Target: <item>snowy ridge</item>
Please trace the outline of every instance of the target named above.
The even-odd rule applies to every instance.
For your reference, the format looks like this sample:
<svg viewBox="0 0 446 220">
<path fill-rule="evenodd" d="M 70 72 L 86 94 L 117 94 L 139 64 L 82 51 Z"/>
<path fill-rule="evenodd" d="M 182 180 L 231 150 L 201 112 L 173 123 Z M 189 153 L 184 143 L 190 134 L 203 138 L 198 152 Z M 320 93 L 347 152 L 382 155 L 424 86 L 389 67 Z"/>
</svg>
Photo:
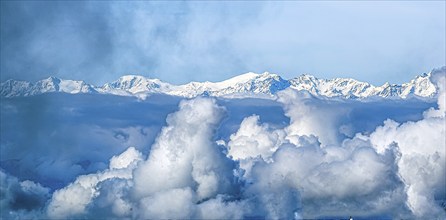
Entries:
<svg viewBox="0 0 446 220">
<path fill-rule="evenodd" d="M 49 77 L 49 78 L 41 80 L 35 83 L 32 83 L 24 81 L 8 80 L 1 83 L 0 88 L 0 95 L 3 97 L 29 96 L 52 92 L 61 92 L 74 94 L 81 93 L 98 93 L 95 87 L 82 81 L 68 80 L 64 80 L 54 77 Z"/>
<path fill-rule="evenodd" d="M 407 83 L 400 85 L 386 83 L 381 86 L 375 86 L 365 82 L 361 82 L 350 78 L 320 79 L 311 75 L 305 74 L 289 80 L 286 80 L 276 74 L 266 72 L 261 74 L 249 72 L 220 82 L 192 82 L 182 85 L 175 85 L 164 82 L 158 79 L 151 79 L 143 76 L 131 75 L 126 75 L 121 77 L 117 80 L 99 87 L 85 83 L 84 81 L 66 80 L 52 77 L 33 83 L 24 81 L 8 80 L 0 84 L 0 95 L 3 97 L 12 97 L 29 96 L 52 92 L 59 92 L 75 94 L 80 93 L 95 93 L 134 96 L 153 94 L 165 94 L 189 98 L 199 96 L 234 97 L 238 95 L 242 96 L 257 95 L 273 95 L 277 92 L 289 88 L 300 91 L 306 91 L 316 96 L 334 97 L 338 97 L 350 99 L 361 99 L 371 97 L 398 98 L 406 98 L 411 96 L 428 97 L 433 97 L 437 90 L 430 80 L 431 73 L 423 74 L 419 76 Z M 445 66 L 440 69 L 446 69 Z"/>
<path fill-rule="evenodd" d="M 384 85 L 377 87 L 365 82 L 361 82 L 350 78 L 336 78 L 331 80 L 319 79 L 313 76 L 305 74 L 290 80 L 291 88 L 298 90 L 305 90 L 316 96 L 322 95 L 328 97 L 360 98 L 364 98 L 376 96 L 383 97 L 395 97 L 406 98 L 412 95 L 423 97 L 432 97 L 437 90 L 430 80 L 431 73 L 427 74 L 422 74 L 409 82 L 401 85 L 385 83 Z"/>
</svg>

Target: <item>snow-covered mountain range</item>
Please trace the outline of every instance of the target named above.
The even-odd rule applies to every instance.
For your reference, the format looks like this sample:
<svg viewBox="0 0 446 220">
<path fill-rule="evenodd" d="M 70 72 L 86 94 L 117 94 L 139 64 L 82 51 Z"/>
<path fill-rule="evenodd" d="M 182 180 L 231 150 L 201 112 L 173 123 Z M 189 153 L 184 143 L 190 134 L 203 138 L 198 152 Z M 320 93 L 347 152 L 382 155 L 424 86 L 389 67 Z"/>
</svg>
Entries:
<svg viewBox="0 0 446 220">
<path fill-rule="evenodd" d="M 3 97 L 10 97 L 29 96 L 52 92 L 59 92 L 75 94 L 80 93 L 94 93 L 133 96 L 152 94 L 165 94 L 189 98 L 202 95 L 208 96 L 225 97 L 231 97 L 239 95 L 246 96 L 263 94 L 266 95 L 273 95 L 277 92 L 288 88 L 307 91 L 313 95 L 318 96 L 360 99 L 370 97 L 399 98 L 406 98 L 411 96 L 428 97 L 434 97 L 436 89 L 430 80 L 431 73 L 423 74 L 408 82 L 400 85 L 386 83 L 381 86 L 376 86 L 363 82 L 348 78 L 322 79 L 306 74 L 287 80 L 276 74 L 266 72 L 261 74 L 249 72 L 220 82 L 192 82 L 182 85 L 175 85 L 164 82 L 158 79 L 153 79 L 135 75 L 126 75 L 113 82 L 100 86 L 95 86 L 81 81 L 60 79 L 55 77 L 51 77 L 33 83 L 25 81 L 19 81 L 11 79 L 1 83 L 0 94 Z"/>
</svg>

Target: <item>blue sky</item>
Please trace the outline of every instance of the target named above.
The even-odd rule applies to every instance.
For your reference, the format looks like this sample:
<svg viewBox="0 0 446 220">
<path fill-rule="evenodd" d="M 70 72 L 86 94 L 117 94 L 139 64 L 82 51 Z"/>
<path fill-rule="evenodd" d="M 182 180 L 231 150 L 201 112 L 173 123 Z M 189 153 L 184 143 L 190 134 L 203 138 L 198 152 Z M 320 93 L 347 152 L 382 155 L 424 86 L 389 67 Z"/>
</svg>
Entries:
<svg viewBox="0 0 446 220">
<path fill-rule="evenodd" d="M 259 72 L 267 71 L 277 73 L 288 79 L 306 72 L 323 78 L 350 77 L 380 85 L 385 82 L 400 83 L 408 81 L 416 75 L 445 65 L 445 29 L 445 2 L 441 1 L 339 2 L 169 2 L 8 2 L 1 1 L 1 81 L 11 78 L 34 81 L 53 75 L 63 78 L 81 79 L 96 85 L 112 81 L 125 74 L 137 74 L 160 79 L 172 83 L 183 83 L 191 81 L 219 81 L 248 71 Z"/>
</svg>

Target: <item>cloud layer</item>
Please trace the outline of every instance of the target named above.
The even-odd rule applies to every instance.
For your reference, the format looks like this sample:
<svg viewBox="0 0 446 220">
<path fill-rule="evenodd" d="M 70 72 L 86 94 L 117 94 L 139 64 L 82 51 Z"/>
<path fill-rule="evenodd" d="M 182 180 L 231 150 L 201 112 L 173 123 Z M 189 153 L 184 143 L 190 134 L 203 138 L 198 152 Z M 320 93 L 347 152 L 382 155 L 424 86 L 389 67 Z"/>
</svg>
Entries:
<svg viewBox="0 0 446 220">
<path fill-rule="evenodd" d="M 381 100 L 368 103 L 360 101 L 320 100 L 309 95 L 287 90 L 279 93 L 275 102 L 281 105 L 290 122 L 262 121 L 262 115 L 244 113 L 242 118 L 229 123 L 234 107 L 224 101 L 201 97 L 179 102 L 178 109 L 168 115 L 165 123 L 149 148 L 128 147 L 105 161 L 106 167 L 99 167 L 87 174 L 68 174 L 73 180 L 62 187 L 50 189 L 35 181 L 21 180 L 5 172 L 1 172 L 2 192 L 2 218 L 19 218 L 30 216 L 46 218 L 89 218 L 106 217 L 148 219 L 182 218 L 216 219 L 263 218 L 272 219 L 329 218 L 345 218 L 349 216 L 368 218 L 418 218 L 441 219 L 446 217 L 444 206 L 446 200 L 445 83 L 445 68 L 434 71 L 433 79 L 439 91 L 437 104 L 430 109 L 426 107 L 414 116 L 412 102 L 405 106 L 398 102 Z M 380 115 L 377 119 L 359 114 L 364 109 Z M 367 107 L 379 105 L 386 107 L 386 112 Z M 393 117 L 393 110 L 398 110 L 400 117 Z M 222 135 L 222 131 L 232 131 L 227 135 Z M 368 128 L 367 123 L 374 125 Z"/>
</svg>

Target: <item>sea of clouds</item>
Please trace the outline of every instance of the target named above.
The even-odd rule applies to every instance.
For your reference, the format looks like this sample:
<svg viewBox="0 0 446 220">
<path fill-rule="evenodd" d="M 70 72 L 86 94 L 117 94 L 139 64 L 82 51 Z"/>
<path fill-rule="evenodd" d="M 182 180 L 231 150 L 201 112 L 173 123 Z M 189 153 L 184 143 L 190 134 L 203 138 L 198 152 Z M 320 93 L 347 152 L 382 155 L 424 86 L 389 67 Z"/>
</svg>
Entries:
<svg viewBox="0 0 446 220">
<path fill-rule="evenodd" d="M 7 99 L 2 100 L 1 147 L 1 218 L 95 218 L 178 219 L 231 219 L 254 218 L 278 219 L 325 218 L 409 218 L 446 219 L 446 126 L 445 67 L 433 72 L 432 80 L 438 88 L 437 100 L 348 100 L 315 98 L 308 94 L 289 90 L 281 91 L 274 100 L 256 99 L 219 99 L 203 97 L 184 100 L 172 97 L 154 96 L 143 100 L 103 95 L 82 95 L 50 94 L 34 97 Z"/>
</svg>

